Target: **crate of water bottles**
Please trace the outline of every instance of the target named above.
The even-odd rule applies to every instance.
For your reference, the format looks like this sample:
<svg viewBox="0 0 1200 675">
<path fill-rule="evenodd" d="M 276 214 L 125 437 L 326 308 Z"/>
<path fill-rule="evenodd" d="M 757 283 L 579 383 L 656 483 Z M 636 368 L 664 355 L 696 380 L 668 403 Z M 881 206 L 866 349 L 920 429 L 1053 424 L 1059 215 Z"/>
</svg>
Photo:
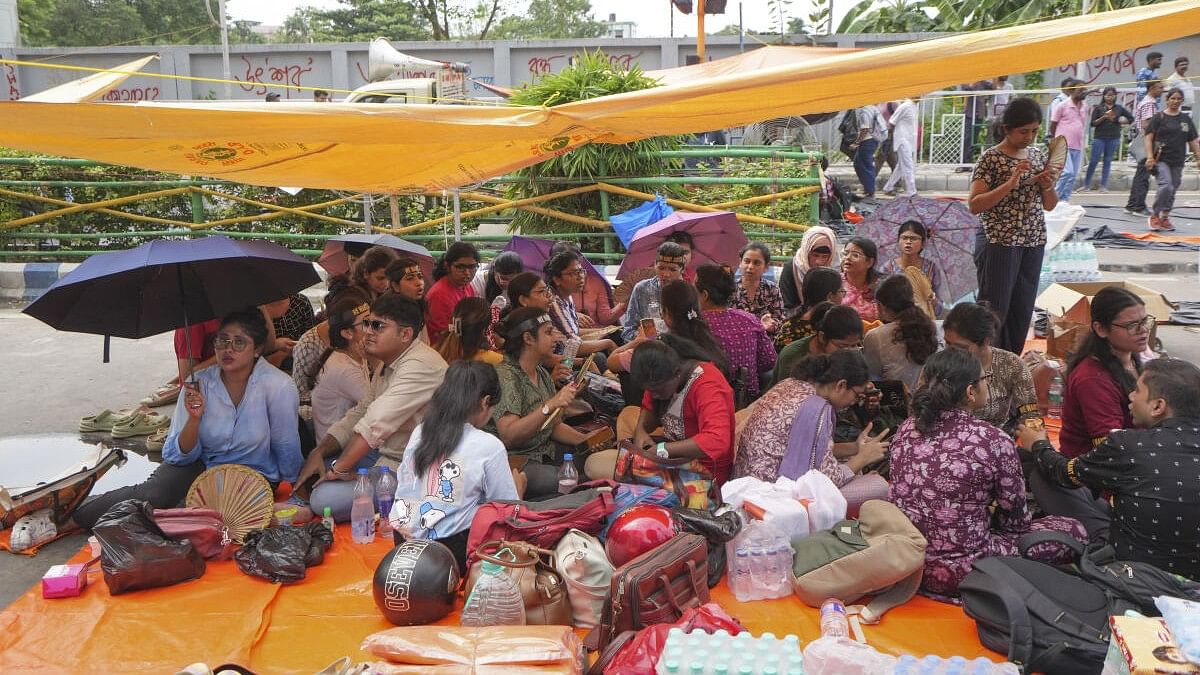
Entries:
<svg viewBox="0 0 1200 675">
<path fill-rule="evenodd" d="M 971 660 L 958 656 L 947 658 L 931 655 L 920 659 L 911 655 L 906 655 L 899 658 L 893 671 L 894 675 L 1019 675 L 1019 669 L 1012 663 L 997 663 L 982 657 Z"/>
<path fill-rule="evenodd" d="M 1096 249 L 1091 242 L 1080 242 L 1071 241 L 1060 243 L 1049 251 L 1043 264 L 1043 277 L 1048 268 L 1050 279 L 1039 279 L 1045 282 L 1047 287 L 1051 283 L 1062 283 L 1100 281 L 1101 277 Z"/>
<path fill-rule="evenodd" d="M 786 597 L 792 594 L 792 580 L 793 550 L 789 539 L 775 527 L 761 520 L 751 520 L 727 546 L 727 580 L 738 602 Z"/>
<path fill-rule="evenodd" d="M 803 675 L 803 661 L 799 637 L 789 634 L 780 639 L 770 632 L 756 638 L 746 631 L 732 637 L 725 629 L 710 634 L 697 629 L 685 634 L 680 628 L 671 628 L 655 671 L 660 675 Z"/>
</svg>

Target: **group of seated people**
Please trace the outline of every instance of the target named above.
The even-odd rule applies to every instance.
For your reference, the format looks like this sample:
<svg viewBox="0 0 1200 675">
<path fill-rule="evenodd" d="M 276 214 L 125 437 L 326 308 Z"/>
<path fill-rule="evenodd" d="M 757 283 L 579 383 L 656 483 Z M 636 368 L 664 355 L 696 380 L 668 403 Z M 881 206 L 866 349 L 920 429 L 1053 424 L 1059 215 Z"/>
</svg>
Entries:
<svg viewBox="0 0 1200 675">
<path fill-rule="evenodd" d="M 254 467 L 274 485 L 286 480 L 317 514 L 328 507 L 337 521 L 348 521 L 357 469 L 383 464 L 396 469 L 399 485 L 391 518 L 402 536 L 442 540 L 464 561 L 467 531 L 476 505 L 489 500 L 552 497 L 567 453 L 588 479 L 629 477 L 630 465 L 673 468 L 686 481 L 689 504 L 713 505 L 724 481 L 748 475 L 768 482 L 818 469 L 844 493 L 852 516 L 867 499 L 887 499 L 897 504 L 929 541 L 923 589 L 936 597 L 953 597 L 973 561 L 984 555 L 1016 555 L 1021 534 L 1045 530 L 1114 543 L 1120 555 L 1200 580 L 1200 368 L 1147 350 L 1153 322 L 1139 297 L 1119 287 L 1105 288 L 1093 298 L 1091 332 L 1067 364 L 1060 449 L 1048 442 L 1031 369 L 1047 365 L 994 347 L 1000 321 L 986 305 L 913 297 L 912 267 L 938 279 L 937 265 L 918 259 L 925 228 L 904 223 L 897 234 L 918 256 L 888 263 L 908 274 L 880 274 L 875 242 L 853 238 L 839 250 L 834 232 L 812 227 L 777 285 L 764 277 L 771 252 L 755 242 L 742 249 L 739 271 L 709 263 L 690 271 L 691 242 L 683 235 L 660 245 L 653 276 L 637 283 L 624 308 L 592 280 L 591 265 L 569 244 L 556 245 L 542 271 L 526 270 L 519 256 L 504 254 L 482 271 L 475 247 L 455 242 L 438 263 L 428 293 L 418 261 L 375 247 L 358 259 L 349 278 L 330 289 L 322 315 L 296 338 L 280 337 L 284 304 L 232 313 L 214 324 L 209 367 L 200 367 L 180 395 L 158 470 L 145 483 L 94 497 L 75 512 L 75 522 L 89 528 L 112 504 L 131 497 L 173 507 L 203 468 L 231 462 Z M 591 388 L 577 372 L 588 354 L 598 374 L 620 374 L 627 406 L 614 421 L 617 449 L 589 447 L 589 435 L 574 418 L 588 415 Z M 1069 550 L 1047 542 L 1029 553 L 1044 560 L 1067 560 Z M 610 337 L 584 337 L 582 330 L 609 325 Z M 1039 518 L 1027 500 L 1027 489 L 1035 495 Z M 578 358 L 562 358 L 571 340 Z"/>
</svg>

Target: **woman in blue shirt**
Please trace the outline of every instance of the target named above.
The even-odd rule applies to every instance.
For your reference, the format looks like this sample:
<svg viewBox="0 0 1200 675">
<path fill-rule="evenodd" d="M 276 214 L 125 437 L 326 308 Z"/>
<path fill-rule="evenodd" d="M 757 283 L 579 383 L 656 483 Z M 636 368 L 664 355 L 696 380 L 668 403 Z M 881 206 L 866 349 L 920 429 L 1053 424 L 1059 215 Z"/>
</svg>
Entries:
<svg viewBox="0 0 1200 675">
<path fill-rule="evenodd" d="M 195 478 L 207 468 L 224 464 L 241 464 L 257 470 L 275 486 L 282 480 L 295 481 L 303 461 L 298 432 L 298 392 L 291 378 L 261 357 L 268 334 L 266 322 L 258 308 L 249 308 L 226 315 L 214 340 L 216 364 L 197 373 L 179 398 L 163 452 L 163 462 L 147 480 L 139 485 L 121 488 L 90 499 L 77 509 L 72 520 L 88 530 L 113 504 L 129 499 L 148 500 L 156 509 L 178 506 Z"/>
</svg>

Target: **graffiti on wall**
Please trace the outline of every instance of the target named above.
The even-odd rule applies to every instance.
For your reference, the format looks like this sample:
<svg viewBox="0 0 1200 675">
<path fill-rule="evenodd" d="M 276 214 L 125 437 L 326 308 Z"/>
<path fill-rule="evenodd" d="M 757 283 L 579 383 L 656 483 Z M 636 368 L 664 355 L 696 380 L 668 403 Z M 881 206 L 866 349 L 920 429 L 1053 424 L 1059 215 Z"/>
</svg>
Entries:
<svg viewBox="0 0 1200 675">
<path fill-rule="evenodd" d="M 1140 66 L 1138 61 L 1144 61 L 1144 57 L 1139 60 L 1139 54 L 1144 51 L 1148 51 L 1149 47 L 1140 47 L 1114 53 L 1084 61 L 1082 70 L 1077 63 L 1061 65 L 1053 71 L 1057 76 L 1053 83 L 1047 82 L 1047 86 L 1053 86 L 1062 79 L 1068 76 L 1083 80 L 1086 84 L 1115 82 L 1128 83 L 1133 81 Z"/>
<path fill-rule="evenodd" d="M 234 79 L 240 82 L 239 86 L 243 91 L 250 92 L 260 96 L 267 94 L 273 87 L 283 86 L 285 98 L 290 98 L 293 90 L 298 94 L 302 91 L 304 75 L 312 71 L 314 59 L 310 56 L 300 60 L 285 59 L 276 61 L 272 64 L 270 56 L 252 59 L 245 56 L 239 56 L 244 65 L 245 71 L 242 76 L 234 75 Z"/>
<path fill-rule="evenodd" d="M 154 101 L 159 100 L 161 93 L 159 87 L 149 86 L 145 87 L 131 87 L 110 89 L 100 100 L 111 102 L 123 102 Z"/>
<path fill-rule="evenodd" d="M 10 64 L 4 64 L 4 68 L 5 80 L 8 87 L 8 99 L 14 101 L 21 99 L 21 93 L 18 84 L 17 72 L 14 66 Z"/>
<path fill-rule="evenodd" d="M 529 59 L 527 63 L 529 74 L 536 76 L 544 75 L 556 70 L 556 64 L 559 69 L 572 63 L 574 57 L 562 54 L 547 56 L 536 56 Z M 608 55 L 610 63 L 613 67 L 627 69 L 642 56 L 643 51 L 632 53 L 612 54 Z"/>
</svg>

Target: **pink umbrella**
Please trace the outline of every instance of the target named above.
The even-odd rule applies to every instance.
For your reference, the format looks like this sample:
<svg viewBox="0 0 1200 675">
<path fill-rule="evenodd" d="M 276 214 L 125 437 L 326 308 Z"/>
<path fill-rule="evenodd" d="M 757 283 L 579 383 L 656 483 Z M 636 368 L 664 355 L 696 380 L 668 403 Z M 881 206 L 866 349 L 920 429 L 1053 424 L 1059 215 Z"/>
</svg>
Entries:
<svg viewBox="0 0 1200 675">
<path fill-rule="evenodd" d="M 749 242 L 733 212 L 716 212 L 694 213 L 675 212 L 665 218 L 643 228 L 634 235 L 617 275 L 619 279 L 636 270 L 652 267 L 655 263 L 657 247 L 673 232 L 686 231 L 694 238 L 695 246 L 690 264 L 692 268 L 705 263 L 728 264 L 736 266 L 738 262 L 738 252 Z"/>
</svg>

